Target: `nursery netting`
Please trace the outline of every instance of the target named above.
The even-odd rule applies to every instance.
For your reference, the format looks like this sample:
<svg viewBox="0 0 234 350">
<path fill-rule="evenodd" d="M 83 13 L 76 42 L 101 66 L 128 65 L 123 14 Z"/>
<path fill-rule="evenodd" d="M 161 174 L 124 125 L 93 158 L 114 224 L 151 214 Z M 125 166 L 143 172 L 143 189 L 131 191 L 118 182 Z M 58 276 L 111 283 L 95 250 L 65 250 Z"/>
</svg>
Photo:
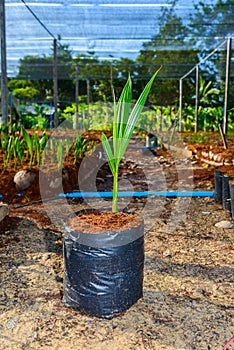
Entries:
<svg viewBox="0 0 234 350">
<path fill-rule="evenodd" d="M 184 33 L 183 43 L 180 35 L 175 36 L 181 25 L 178 18 L 182 19 L 184 25 L 188 24 L 190 15 L 194 12 L 194 5 L 200 1 L 186 0 L 179 0 L 175 1 L 169 0 L 158 1 L 144 0 L 129 0 L 125 1 L 115 0 L 90 0 L 80 1 L 70 0 L 66 1 L 60 0 L 46 0 L 42 2 L 38 0 L 33 0 L 29 2 L 22 0 L 5 0 L 7 51 L 7 66 L 8 76 L 16 77 L 18 73 L 19 59 L 31 55 L 43 56 L 52 54 L 53 39 L 60 37 L 61 43 L 69 45 L 74 57 L 92 52 L 101 60 L 113 61 L 122 57 L 127 57 L 131 59 L 138 57 L 140 50 L 151 51 L 151 45 L 141 46 L 149 41 L 159 32 L 163 21 L 162 14 L 164 10 L 165 16 L 172 8 L 177 18 L 162 41 L 155 38 L 156 49 L 159 57 L 159 65 L 163 64 L 166 68 L 160 73 L 162 78 L 180 78 L 195 64 L 194 57 L 187 54 L 189 50 L 212 49 L 221 43 L 227 35 L 226 23 L 222 23 L 224 29 L 215 34 L 211 32 L 203 36 L 196 28 L 188 33 Z M 170 62 L 165 62 L 162 54 L 167 51 L 172 51 L 172 58 L 173 52 L 184 51 L 184 55 L 187 55 L 187 61 L 180 62 L 176 54 Z M 47 72 L 52 71 L 52 64 L 43 70 L 39 70 L 37 75 L 32 78 L 36 79 L 52 78 L 52 74 Z M 207 39 L 206 35 L 210 35 L 210 48 L 207 47 Z M 203 24 L 206 28 L 213 25 L 211 17 L 211 22 Z M 146 63 L 153 63 L 148 57 Z M 87 78 L 95 79 L 100 77 L 94 76 Z M 104 79 L 108 77 L 102 72 Z M 62 78 L 70 79 L 69 75 Z M 204 3 L 214 3 L 208 0 Z M 31 69 L 35 68 L 31 64 Z"/>
<path fill-rule="evenodd" d="M 80 1 L 70 0 L 66 1 L 60 0 L 33 0 L 29 2 L 25 0 L 5 0 L 6 27 L 7 69 L 8 78 L 36 81 L 53 81 L 54 77 L 53 45 L 56 39 L 58 44 L 57 68 L 58 88 L 66 81 L 73 81 L 74 98 L 68 101 L 65 96 L 59 96 L 59 106 L 76 102 L 75 81 L 83 82 L 83 93 L 87 95 L 87 102 L 92 102 L 92 95 L 99 81 L 109 81 L 113 83 L 117 80 L 125 81 L 128 71 L 136 82 L 148 80 L 156 69 L 163 66 L 156 79 L 167 82 L 171 82 L 171 90 L 176 90 L 177 97 L 167 90 L 164 96 L 164 101 L 156 96 L 152 103 L 170 105 L 179 104 L 178 88 L 180 80 L 192 82 L 188 89 L 183 90 L 183 94 L 189 95 L 192 104 L 195 100 L 197 75 L 195 67 L 199 64 L 199 78 L 224 87 L 227 75 L 227 39 L 233 37 L 234 27 L 232 16 L 233 1 L 222 1 L 222 13 L 228 13 L 223 17 L 212 12 L 208 5 L 214 5 L 214 1 L 206 0 L 203 4 L 207 7 L 205 20 L 200 20 L 201 12 L 197 11 L 197 17 L 193 17 L 195 12 L 195 6 L 199 4 L 199 0 L 129 0 L 125 1 L 117 0 L 88 0 Z M 233 56 L 231 53 L 230 66 L 230 85 L 233 86 Z M 51 85 L 51 104 L 53 104 L 53 85 Z M 223 96 L 220 95 L 220 105 L 223 104 Z M 31 102 L 44 103 L 41 101 L 31 99 Z M 20 104 L 19 100 L 14 102 L 15 107 Z M 232 39 L 232 52 L 234 47 Z"/>
</svg>

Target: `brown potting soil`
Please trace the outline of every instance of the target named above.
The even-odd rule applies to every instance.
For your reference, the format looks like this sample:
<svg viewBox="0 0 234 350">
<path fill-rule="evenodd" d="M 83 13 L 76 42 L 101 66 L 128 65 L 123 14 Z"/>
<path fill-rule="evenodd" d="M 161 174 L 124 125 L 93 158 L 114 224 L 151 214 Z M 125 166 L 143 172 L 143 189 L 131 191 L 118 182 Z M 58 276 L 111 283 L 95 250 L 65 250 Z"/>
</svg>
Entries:
<svg viewBox="0 0 234 350">
<path fill-rule="evenodd" d="M 116 232 L 123 231 L 136 227 L 142 222 L 142 219 L 136 215 L 122 212 L 113 213 L 109 211 L 104 212 L 96 211 L 87 211 L 78 215 L 68 220 L 67 225 L 72 229 L 76 231 L 81 232 L 92 234 L 97 234 L 112 231 Z"/>
</svg>

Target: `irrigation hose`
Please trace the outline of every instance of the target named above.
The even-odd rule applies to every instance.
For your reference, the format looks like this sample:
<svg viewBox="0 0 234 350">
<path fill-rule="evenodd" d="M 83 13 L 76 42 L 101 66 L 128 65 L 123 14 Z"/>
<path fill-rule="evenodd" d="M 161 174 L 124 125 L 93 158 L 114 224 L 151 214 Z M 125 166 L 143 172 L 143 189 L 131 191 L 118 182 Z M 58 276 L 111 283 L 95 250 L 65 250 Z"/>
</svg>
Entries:
<svg viewBox="0 0 234 350">
<path fill-rule="evenodd" d="M 151 196 L 174 197 L 213 197 L 215 192 L 211 191 L 157 191 L 143 191 L 135 192 L 121 191 L 123 192 L 118 192 L 118 197 L 144 197 Z M 60 193 L 56 196 L 60 198 L 62 197 L 71 198 L 112 198 L 113 193 L 111 192 L 105 191 L 103 192 L 78 192 Z M 23 196 L 22 192 L 15 195 L 19 197 Z M 1 194 L 0 193 L 0 198 L 4 198 L 5 197 Z M 55 197 L 52 198 L 55 199 Z"/>
<path fill-rule="evenodd" d="M 215 192 L 211 191 L 158 191 L 148 191 L 132 192 L 124 191 L 122 192 L 118 192 L 118 197 L 142 197 L 153 196 L 174 197 L 213 197 Z M 73 192 L 69 193 L 61 193 L 58 195 L 59 197 L 74 198 L 100 198 L 98 197 L 107 198 L 112 198 L 112 192 Z"/>
</svg>

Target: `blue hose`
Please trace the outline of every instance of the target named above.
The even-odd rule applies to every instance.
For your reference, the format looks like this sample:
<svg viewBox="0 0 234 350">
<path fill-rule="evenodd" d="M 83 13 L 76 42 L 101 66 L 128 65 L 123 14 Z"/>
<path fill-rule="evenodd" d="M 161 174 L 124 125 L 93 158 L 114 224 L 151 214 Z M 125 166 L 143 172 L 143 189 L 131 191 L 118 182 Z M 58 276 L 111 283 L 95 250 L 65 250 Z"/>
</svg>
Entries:
<svg viewBox="0 0 234 350">
<path fill-rule="evenodd" d="M 215 192 L 211 191 L 194 191 L 196 192 L 188 191 L 152 191 L 146 192 L 148 191 L 138 192 L 129 192 L 125 191 L 127 192 L 118 192 L 118 196 L 121 197 L 142 197 L 154 195 L 152 196 L 174 197 L 213 197 Z M 112 198 L 112 192 L 74 192 L 70 193 L 61 193 L 58 195 L 59 197 L 74 198 L 100 198 L 98 197 L 107 198 Z"/>
<path fill-rule="evenodd" d="M 18 193 L 14 195 L 18 197 L 20 197 L 24 195 L 22 193 Z M 3 198 L 4 197 L 1 193 L 0 196 L 0 198 Z"/>
<path fill-rule="evenodd" d="M 142 197 L 151 196 L 176 197 L 213 197 L 215 192 L 211 191 L 193 191 L 195 192 L 189 191 L 154 191 L 130 192 L 126 191 L 124 192 L 118 192 L 118 197 Z M 58 197 L 75 198 L 112 198 L 112 192 L 72 192 L 70 193 L 62 193 L 58 194 Z M 15 195 L 19 197 L 24 195 L 23 194 L 19 193 L 18 193 Z M 0 199 L 1 198 L 5 197 L 1 194 L 0 195 Z"/>
</svg>

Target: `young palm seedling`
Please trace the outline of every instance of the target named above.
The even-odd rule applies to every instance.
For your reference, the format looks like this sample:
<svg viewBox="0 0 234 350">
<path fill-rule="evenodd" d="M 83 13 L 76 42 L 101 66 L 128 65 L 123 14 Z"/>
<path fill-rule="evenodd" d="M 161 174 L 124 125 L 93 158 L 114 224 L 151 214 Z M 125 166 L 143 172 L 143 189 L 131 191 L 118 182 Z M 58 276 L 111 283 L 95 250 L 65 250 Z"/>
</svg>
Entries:
<svg viewBox="0 0 234 350">
<path fill-rule="evenodd" d="M 134 129 L 139 118 L 141 112 L 144 106 L 152 85 L 155 78 L 159 70 L 152 76 L 152 77 L 145 87 L 143 91 L 137 101 L 131 109 L 132 97 L 132 84 L 130 75 L 124 87 L 120 97 L 118 103 L 114 102 L 113 134 L 113 144 L 112 147 L 105 134 L 102 135 L 102 144 L 105 151 L 107 155 L 108 161 L 109 166 L 113 176 L 113 191 L 112 210 L 115 214 L 118 210 L 118 177 L 119 165 L 122 158 L 126 150 L 132 136 Z"/>
<path fill-rule="evenodd" d="M 94 210 L 78 212 L 78 221 L 76 216 L 70 219 L 65 231 L 64 248 L 64 264 L 65 268 L 64 279 L 64 295 L 63 300 L 66 306 L 70 306 L 100 317 L 111 318 L 117 316 L 130 307 L 143 296 L 144 236 L 144 220 L 137 215 L 120 214 L 116 215 L 118 208 L 118 171 L 120 162 L 126 150 L 141 112 L 145 104 L 147 97 L 156 75 L 155 72 L 132 109 L 132 85 L 130 77 L 128 79 L 117 104 L 114 103 L 113 134 L 113 143 L 108 141 L 106 136 L 102 134 L 102 143 L 107 156 L 110 168 L 114 178 L 113 195 L 113 214 Z M 126 219 L 127 215 L 129 220 L 127 226 L 123 223 L 112 219 L 117 217 Z M 85 222 L 84 226 L 80 223 Z"/>
</svg>

